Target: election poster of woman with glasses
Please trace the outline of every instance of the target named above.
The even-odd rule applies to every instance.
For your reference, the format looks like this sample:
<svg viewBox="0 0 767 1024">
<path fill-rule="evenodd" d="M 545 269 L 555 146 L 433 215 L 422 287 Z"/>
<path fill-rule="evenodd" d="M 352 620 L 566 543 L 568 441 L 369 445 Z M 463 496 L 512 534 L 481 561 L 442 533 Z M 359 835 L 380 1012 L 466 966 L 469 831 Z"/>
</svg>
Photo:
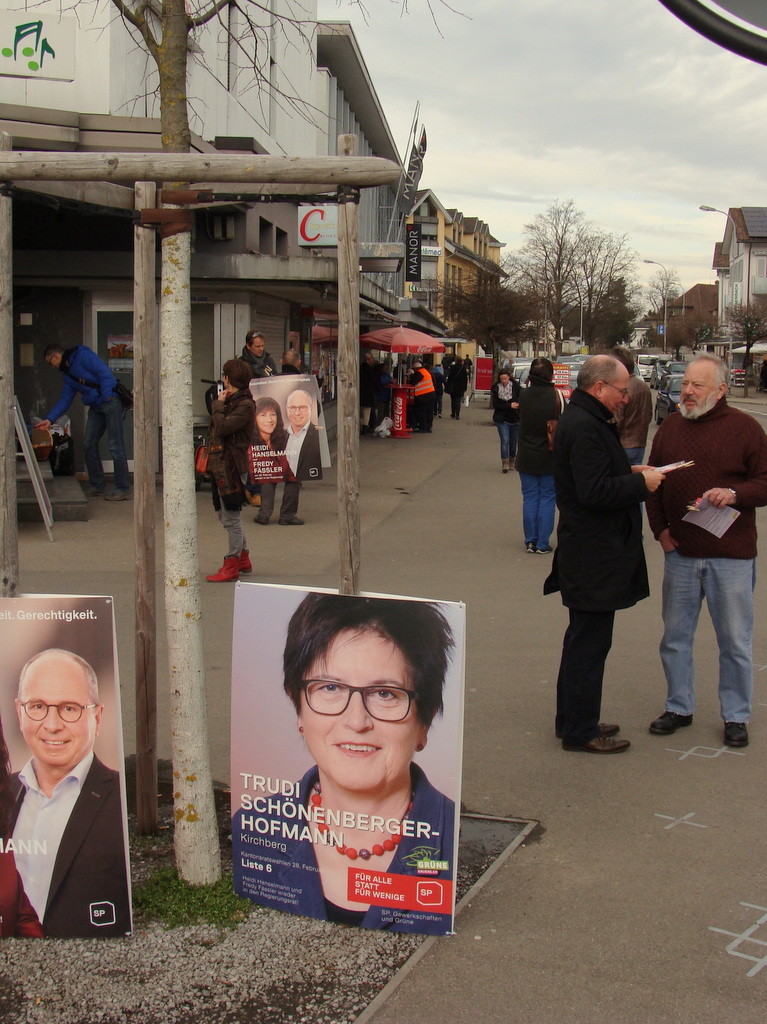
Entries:
<svg viewBox="0 0 767 1024">
<path fill-rule="evenodd" d="M 440 935 L 453 931 L 460 786 L 465 609 L 461 604 L 369 595 L 359 596 L 241 583 L 235 593 L 232 706 L 232 836 L 235 891 L 259 904 L 328 921 L 367 928 Z"/>
<path fill-rule="evenodd" d="M 12 853 L 23 889 L 46 937 L 64 938 L 121 936 L 132 929 L 122 738 L 112 599 L 106 597 L 46 596 L 0 599 L 0 638 L 5 674 L 0 696 L 0 710 L 10 762 L 10 774 L 5 791 L 9 801 L 0 838 L 0 853 Z"/>
</svg>

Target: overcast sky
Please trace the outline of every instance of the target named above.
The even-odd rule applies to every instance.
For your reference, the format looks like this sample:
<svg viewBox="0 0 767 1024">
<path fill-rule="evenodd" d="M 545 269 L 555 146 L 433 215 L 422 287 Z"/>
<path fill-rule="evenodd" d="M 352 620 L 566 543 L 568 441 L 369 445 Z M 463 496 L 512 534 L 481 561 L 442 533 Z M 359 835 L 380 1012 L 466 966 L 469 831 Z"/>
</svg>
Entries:
<svg viewBox="0 0 767 1024">
<path fill-rule="evenodd" d="M 601 228 L 625 234 L 638 254 L 637 277 L 644 284 L 658 268 L 642 264 L 645 257 L 677 269 L 684 287 L 716 280 L 711 264 L 714 243 L 722 238 L 726 218 L 697 210 L 701 203 L 727 210 L 731 206 L 767 205 L 767 67 L 754 64 L 707 41 L 674 17 L 656 0 L 451 0 L 459 14 L 433 0 L 437 27 L 429 14 L 427 0 L 408 0 L 409 10 L 404 16 L 397 1 L 368 0 L 369 22 L 343 1 L 320 0 L 321 17 L 351 21 L 393 134 L 403 154 L 417 100 L 429 139 L 421 187 L 431 187 L 444 205 L 485 220 L 494 236 L 513 250 L 521 244 L 523 227 L 555 200 L 571 199 Z"/>
</svg>

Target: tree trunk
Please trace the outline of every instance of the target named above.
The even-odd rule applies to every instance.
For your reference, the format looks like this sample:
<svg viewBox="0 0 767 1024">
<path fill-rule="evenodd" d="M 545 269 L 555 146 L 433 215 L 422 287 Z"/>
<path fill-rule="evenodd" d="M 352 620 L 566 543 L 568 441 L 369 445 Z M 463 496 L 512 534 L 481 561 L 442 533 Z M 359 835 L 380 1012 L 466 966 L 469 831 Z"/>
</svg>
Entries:
<svg viewBox="0 0 767 1024">
<path fill-rule="evenodd" d="M 196 503 L 192 452 L 191 325 L 190 286 L 191 237 L 186 231 L 162 240 L 162 288 L 160 329 L 163 450 L 163 492 L 165 531 L 165 600 L 169 673 L 174 788 L 175 854 L 179 875 L 193 886 L 214 883 L 221 873 L 209 754 L 201 616 L 201 604 L 196 523 Z"/>
</svg>

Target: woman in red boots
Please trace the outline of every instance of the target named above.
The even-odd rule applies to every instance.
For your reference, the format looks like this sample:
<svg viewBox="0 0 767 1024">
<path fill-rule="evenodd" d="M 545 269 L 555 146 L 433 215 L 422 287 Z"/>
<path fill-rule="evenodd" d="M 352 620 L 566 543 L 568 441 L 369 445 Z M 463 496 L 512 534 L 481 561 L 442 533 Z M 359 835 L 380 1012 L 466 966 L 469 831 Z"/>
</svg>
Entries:
<svg viewBox="0 0 767 1024">
<path fill-rule="evenodd" d="M 250 573 L 252 568 L 242 526 L 241 510 L 244 499 L 244 486 L 248 479 L 249 467 L 248 451 L 253 441 L 255 421 L 255 404 L 249 389 L 251 370 L 247 363 L 240 359 L 230 359 L 223 365 L 222 374 L 225 389 L 212 404 L 208 470 L 212 484 L 212 500 L 220 521 L 228 536 L 228 550 L 221 569 L 216 573 L 205 578 L 210 582 L 236 581 L 241 573 Z"/>
</svg>

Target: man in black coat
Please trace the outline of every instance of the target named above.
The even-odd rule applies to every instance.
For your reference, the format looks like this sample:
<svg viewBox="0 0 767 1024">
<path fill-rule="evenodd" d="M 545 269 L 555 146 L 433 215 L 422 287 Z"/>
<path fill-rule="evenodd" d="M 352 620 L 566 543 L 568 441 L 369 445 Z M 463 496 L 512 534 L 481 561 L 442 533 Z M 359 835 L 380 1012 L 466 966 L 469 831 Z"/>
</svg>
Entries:
<svg viewBox="0 0 767 1024">
<path fill-rule="evenodd" d="M 554 472 L 559 513 L 558 542 L 551 574 L 544 586 L 544 594 L 560 590 L 563 603 L 569 610 L 569 625 L 565 634 L 557 687 L 556 735 L 561 736 L 563 749 L 600 753 L 616 753 L 629 748 L 629 740 L 613 738 L 619 727 L 599 723 L 604 665 L 611 646 L 615 610 L 630 607 L 650 594 L 641 535 L 641 502 L 661 484 L 663 476 L 658 470 L 647 467 L 631 467 L 621 445 L 614 415 L 628 397 L 629 372 L 615 357 L 599 355 L 587 360 L 578 375 L 577 388 L 558 423 L 554 448 Z"/>
<path fill-rule="evenodd" d="M 13 778 L 14 820 L 12 825 L 17 864 L 27 895 L 37 911 L 47 937 L 67 938 L 124 935 L 132 930 L 127 863 L 119 773 L 105 766 L 93 753 L 93 744 L 100 727 L 103 706 L 99 701 L 96 677 L 90 664 L 71 652 L 52 648 L 31 658 L 21 671 L 17 708 L 20 730 L 33 756 Z"/>
</svg>

